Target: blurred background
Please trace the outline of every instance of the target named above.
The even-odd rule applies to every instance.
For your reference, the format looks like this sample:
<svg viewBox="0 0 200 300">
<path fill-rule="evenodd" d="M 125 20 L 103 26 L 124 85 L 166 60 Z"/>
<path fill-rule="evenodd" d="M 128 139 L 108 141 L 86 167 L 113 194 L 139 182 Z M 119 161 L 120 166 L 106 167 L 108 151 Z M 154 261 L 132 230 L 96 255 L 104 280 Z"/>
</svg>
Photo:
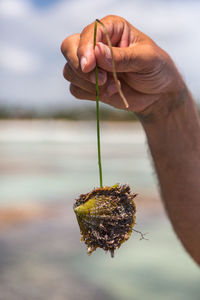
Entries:
<svg viewBox="0 0 200 300">
<path fill-rule="evenodd" d="M 140 125 L 133 114 L 113 109 L 101 104 L 101 129 L 104 184 L 129 183 L 136 194 L 137 216 L 136 229 L 148 233 L 148 241 L 139 241 L 140 237 L 136 233 L 116 252 L 114 260 L 98 249 L 91 257 L 87 257 L 85 245 L 80 242 L 80 232 L 72 209 L 75 198 L 81 193 L 86 193 L 98 186 L 98 173 L 96 139 L 95 104 L 88 101 L 81 102 L 74 99 L 68 91 L 68 83 L 62 78 L 62 71 L 65 61 L 60 52 L 61 41 L 67 36 L 80 31 L 89 23 L 108 14 L 116 14 L 128 19 L 132 24 L 149 35 L 172 56 L 193 94 L 197 104 L 200 105 L 199 67 L 200 63 L 200 37 L 199 33 L 200 19 L 200 2 L 196 0 L 129 0 L 120 1 L 104 0 L 100 1 L 58 0 L 0 0 L 0 169 L 0 300 L 75 300 L 79 299 L 96 300 L 102 299 L 131 300 L 172 300 L 198 300 L 200 293 L 200 276 L 199 269 L 184 250 L 174 233 L 164 211 L 144 134 Z"/>
</svg>

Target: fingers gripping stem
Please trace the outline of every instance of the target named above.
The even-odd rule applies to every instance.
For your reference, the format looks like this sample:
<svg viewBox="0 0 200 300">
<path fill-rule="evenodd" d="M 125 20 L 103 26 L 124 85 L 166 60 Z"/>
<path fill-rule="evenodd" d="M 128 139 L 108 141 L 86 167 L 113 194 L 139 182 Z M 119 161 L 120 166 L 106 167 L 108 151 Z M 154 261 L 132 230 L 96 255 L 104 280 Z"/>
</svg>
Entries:
<svg viewBox="0 0 200 300">
<path fill-rule="evenodd" d="M 112 69 L 113 77 L 117 87 L 118 92 L 123 101 L 126 108 L 130 107 L 122 91 L 120 83 L 117 77 L 117 75 L 115 65 L 113 53 L 112 46 L 109 36 L 109 35 L 105 26 L 100 20 L 96 19 L 95 23 L 95 27 L 97 31 L 97 22 L 103 27 L 107 42 L 111 53 L 112 61 Z M 94 47 L 95 49 L 96 43 L 96 34 L 95 32 L 94 39 L 95 39 Z"/>
<path fill-rule="evenodd" d="M 95 23 L 94 32 L 94 39 L 93 46 L 95 50 L 96 43 L 97 29 L 97 25 L 98 23 L 103 27 L 107 41 L 111 53 L 112 63 L 112 69 L 113 77 L 117 87 L 118 92 L 122 99 L 126 108 L 130 107 L 121 89 L 120 83 L 117 77 L 114 59 L 113 55 L 112 46 L 107 30 L 105 26 L 100 20 L 96 19 Z M 95 69 L 96 89 L 96 105 L 97 125 L 97 138 L 98 154 L 99 174 L 100 183 L 100 187 L 102 187 L 103 186 L 102 173 L 101 156 L 100 141 L 100 129 L 99 110 L 99 95 L 98 76 L 98 68 L 96 63 Z"/>
</svg>

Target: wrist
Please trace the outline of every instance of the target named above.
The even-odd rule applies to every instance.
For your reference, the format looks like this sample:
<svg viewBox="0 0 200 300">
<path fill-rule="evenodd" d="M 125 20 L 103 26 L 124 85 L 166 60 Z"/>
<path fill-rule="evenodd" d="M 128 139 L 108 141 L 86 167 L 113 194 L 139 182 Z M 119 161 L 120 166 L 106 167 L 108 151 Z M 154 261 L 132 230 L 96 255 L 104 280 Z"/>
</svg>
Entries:
<svg viewBox="0 0 200 300">
<path fill-rule="evenodd" d="M 157 145 L 156 147 L 161 150 L 166 147 L 166 140 L 170 141 L 170 144 L 176 143 L 177 138 L 181 137 L 182 139 L 186 138 L 185 144 L 188 144 L 188 136 L 190 136 L 192 131 L 193 135 L 199 134 L 195 128 L 199 128 L 200 130 L 200 125 L 198 111 L 192 96 L 188 90 L 187 90 L 182 94 L 182 98 L 178 100 L 173 99 L 173 103 L 171 105 L 165 106 L 165 109 L 159 104 L 156 109 L 154 107 L 154 110 L 146 116 L 140 116 L 141 123 L 146 133 L 148 141 L 151 144 Z M 163 99 L 167 101 L 170 99 Z M 167 147 L 171 147 L 169 144 Z M 194 129 L 192 129 L 194 125 Z"/>
<path fill-rule="evenodd" d="M 159 100 L 158 100 L 148 107 L 143 111 L 139 113 L 138 112 L 138 117 L 144 127 L 145 126 L 152 124 L 165 123 L 167 119 L 171 117 L 174 113 L 178 112 L 186 103 L 192 97 L 190 92 L 185 84 L 182 79 L 181 79 L 177 81 L 177 85 L 172 91 L 160 94 Z"/>
</svg>

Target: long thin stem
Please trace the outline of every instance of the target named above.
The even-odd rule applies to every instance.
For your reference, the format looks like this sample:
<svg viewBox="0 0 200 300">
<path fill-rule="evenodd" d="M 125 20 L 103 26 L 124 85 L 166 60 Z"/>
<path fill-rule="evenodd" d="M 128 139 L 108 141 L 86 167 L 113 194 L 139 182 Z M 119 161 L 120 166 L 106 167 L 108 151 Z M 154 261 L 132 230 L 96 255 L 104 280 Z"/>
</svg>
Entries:
<svg viewBox="0 0 200 300">
<path fill-rule="evenodd" d="M 120 83 L 117 77 L 117 76 L 114 59 L 113 54 L 112 45 L 110 40 L 109 35 L 105 26 L 100 20 L 96 19 L 95 23 L 94 32 L 94 44 L 93 42 L 94 50 L 96 45 L 97 27 L 98 23 L 103 27 L 104 31 L 107 41 L 111 54 L 112 62 L 112 69 L 113 77 L 117 87 L 119 95 L 120 95 L 123 101 L 126 108 L 130 107 L 122 91 Z M 98 76 L 98 68 L 96 63 L 95 69 L 96 87 L 96 106 L 97 126 L 97 135 L 98 155 L 99 173 L 100 183 L 100 187 L 102 187 L 103 186 L 102 173 L 101 156 L 100 141 L 100 130 L 99 111 L 99 95 Z"/>
<path fill-rule="evenodd" d="M 101 159 L 101 155 L 100 138 L 100 128 L 99 111 L 99 94 L 98 77 L 98 68 L 96 63 L 95 69 L 96 87 L 96 108 L 97 126 L 97 138 L 98 156 L 99 174 L 100 183 L 100 187 L 103 187 L 102 170 Z M 95 21 L 94 36 L 94 49 L 96 45 L 97 25 L 97 20 Z"/>
</svg>

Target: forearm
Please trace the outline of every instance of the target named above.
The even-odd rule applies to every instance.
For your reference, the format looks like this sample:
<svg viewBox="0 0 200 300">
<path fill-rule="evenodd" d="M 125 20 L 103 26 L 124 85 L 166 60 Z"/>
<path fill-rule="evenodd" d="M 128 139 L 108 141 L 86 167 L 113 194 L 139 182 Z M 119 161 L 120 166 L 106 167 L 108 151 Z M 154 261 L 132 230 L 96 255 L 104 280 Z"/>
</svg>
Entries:
<svg viewBox="0 0 200 300">
<path fill-rule="evenodd" d="M 191 96 L 188 92 L 183 102 L 168 113 L 159 108 L 157 112 L 151 114 L 151 117 L 147 117 L 141 118 L 142 124 L 146 133 L 150 149 L 154 162 L 161 189 L 162 197 L 169 217 L 178 236 L 187 250 L 196 261 L 200 264 L 200 125 L 198 113 Z"/>
</svg>

